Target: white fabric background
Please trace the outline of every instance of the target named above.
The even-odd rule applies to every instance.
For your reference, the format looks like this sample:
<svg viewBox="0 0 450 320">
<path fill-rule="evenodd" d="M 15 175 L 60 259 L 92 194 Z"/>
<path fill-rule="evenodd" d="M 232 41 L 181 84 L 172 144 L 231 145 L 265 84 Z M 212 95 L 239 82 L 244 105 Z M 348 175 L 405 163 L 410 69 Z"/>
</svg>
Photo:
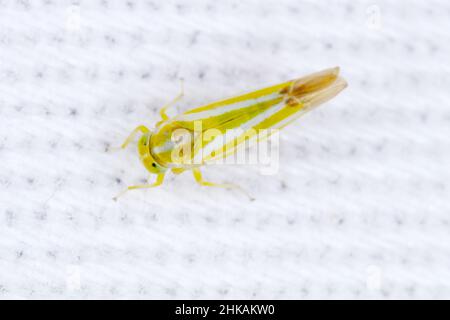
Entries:
<svg viewBox="0 0 450 320">
<path fill-rule="evenodd" d="M 450 6 L 447 1 L 194 1 L 15 1 L 1 0 L 0 13 L 0 298 L 256 298 L 450 298 L 450 168 L 450 110 L 449 106 Z M 153 125 L 158 119 L 157 110 L 179 92 L 179 79 L 184 77 L 186 98 L 170 113 L 338 65 L 350 86 L 334 100 L 312 112 L 281 132 L 281 167 L 277 175 L 263 176 L 255 168 L 222 166 L 203 169 L 207 180 L 234 182 L 249 190 L 258 199 L 252 203 L 235 191 L 197 187 L 189 174 L 168 178 L 165 185 L 155 190 L 131 192 L 115 203 L 110 198 L 127 186 L 148 177 L 138 160 L 134 146 L 122 152 L 108 152 L 110 146 L 118 146 L 137 124 Z"/>
</svg>

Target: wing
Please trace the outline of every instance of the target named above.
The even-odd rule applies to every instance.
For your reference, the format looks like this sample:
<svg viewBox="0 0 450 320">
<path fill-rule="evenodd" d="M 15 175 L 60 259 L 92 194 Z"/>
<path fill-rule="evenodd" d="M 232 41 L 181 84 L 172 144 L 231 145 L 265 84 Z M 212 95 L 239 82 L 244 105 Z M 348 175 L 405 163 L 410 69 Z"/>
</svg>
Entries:
<svg viewBox="0 0 450 320">
<path fill-rule="evenodd" d="M 282 90 L 289 87 L 293 81 L 283 83 L 273 86 L 227 99 L 211 103 L 210 104 L 189 110 L 182 114 L 175 117 L 172 121 L 178 124 L 180 127 L 193 130 L 195 121 L 201 121 L 203 131 L 211 129 L 215 129 L 223 131 L 228 129 L 232 129 L 240 127 L 246 122 L 268 111 L 281 102 L 284 98 Z"/>
<path fill-rule="evenodd" d="M 332 68 L 304 77 L 259 90 L 192 109 L 169 120 L 163 129 L 171 132 L 175 129 L 182 128 L 192 133 L 192 138 L 189 142 L 192 151 L 191 156 L 194 163 L 203 164 L 232 154 L 243 143 L 248 141 L 257 142 L 262 138 L 257 134 L 264 129 L 281 129 L 308 111 L 339 93 L 346 85 L 345 81 L 338 77 L 339 68 Z M 261 137 L 266 138 L 271 135 L 266 133 Z M 168 153 L 170 148 L 165 148 L 164 151 Z M 201 138 L 201 143 L 197 143 Z"/>
<path fill-rule="evenodd" d="M 227 146 L 227 155 L 233 153 L 241 141 L 248 141 L 251 137 L 250 129 L 261 123 L 284 108 L 286 96 L 285 91 L 292 85 L 293 81 L 289 81 L 283 83 L 238 96 L 216 102 L 190 110 L 176 117 L 172 121 L 175 126 L 189 130 L 193 132 L 202 132 L 202 136 L 195 136 L 192 140 L 192 147 L 194 151 L 192 155 L 195 163 L 202 163 L 223 157 L 222 147 Z M 195 142 L 201 139 L 201 144 L 197 144 L 198 148 L 194 148 Z"/>
</svg>

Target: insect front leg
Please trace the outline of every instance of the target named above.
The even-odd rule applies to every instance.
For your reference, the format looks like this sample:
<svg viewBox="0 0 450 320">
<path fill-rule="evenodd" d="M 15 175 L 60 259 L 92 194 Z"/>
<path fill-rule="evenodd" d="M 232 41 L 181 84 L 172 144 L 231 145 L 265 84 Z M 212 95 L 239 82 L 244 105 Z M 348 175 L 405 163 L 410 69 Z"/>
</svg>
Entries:
<svg viewBox="0 0 450 320">
<path fill-rule="evenodd" d="M 132 141 L 135 135 L 139 132 L 145 134 L 151 131 L 146 127 L 143 125 L 139 125 L 141 126 L 136 127 L 130 134 L 119 148 L 115 147 L 116 148 L 111 148 L 111 150 L 115 150 L 122 149 L 126 148 L 128 144 Z"/>
<path fill-rule="evenodd" d="M 245 194 L 251 201 L 255 200 L 255 199 L 239 186 L 235 184 L 222 184 L 205 181 L 202 176 L 201 170 L 197 168 L 193 168 L 195 169 L 192 169 L 193 175 L 197 183 L 203 186 L 219 187 L 231 189 L 237 189 Z"/>
<path fill-rule="evenodd" d="M 141 189 L 156 187 L 162 184 L 164 180 L 164 173 L 160 174 L 158 174 L 155 182 L 151 184 L 136 185 L 127 187 L 128 188 L 124 190 L 116 196 L 112 198 L 115 202 L 117 199 L 128 191 L 130 190 Z"/>
<path fill-rule="evenodd" d="M 169 117 L 166 113 L 167 109 L 172 106 L 180 100 L 184 95 L 184 83 L 182 79 L 181 82 L 181 92 L 171 101 L 163 106 L 159 111 L 161 117 L 163 121 L 168 120 L 169 118 Z"/>
</svg>

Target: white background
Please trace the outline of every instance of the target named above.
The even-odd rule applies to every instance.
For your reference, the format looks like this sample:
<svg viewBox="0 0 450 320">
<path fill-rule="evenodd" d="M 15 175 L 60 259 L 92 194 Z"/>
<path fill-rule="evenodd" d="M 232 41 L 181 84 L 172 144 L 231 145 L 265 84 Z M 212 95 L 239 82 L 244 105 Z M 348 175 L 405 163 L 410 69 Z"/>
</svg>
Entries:
<svg viewBox="0 0 450 320">
<path fill-rule="evenodd" d="M 447 1 L 115 1 L 0 1 L 0 298 L 221 298 L 450 298 L 450 141 L 449 73 L 450 41 L 450 6 Z M 131 192 L 115 203 L 110 199 L 126 187 L 148 177 L 138 160 L 134 145 L 122 152 L 109 152 L 110 146 L 118 146 L 134 127 L 142 123 L 150 127 L 158 120 L 157 109 L 178 94 L 181 78 L 185 79 L 186 97 L 170 114 L 198 105 L 338 65 L 350 86 L 335 99 L 300 119 L 281 133 L 280 171 L 275 175 L 263 176 L 253 167 L 221 166 L 204 169 L 205 179 L 238 183 L 257 198 L 253 203 L 236 191 L 199 187 L 190 175 L 170 176 L 162 187 L 152 190 Z"/>
</svg>

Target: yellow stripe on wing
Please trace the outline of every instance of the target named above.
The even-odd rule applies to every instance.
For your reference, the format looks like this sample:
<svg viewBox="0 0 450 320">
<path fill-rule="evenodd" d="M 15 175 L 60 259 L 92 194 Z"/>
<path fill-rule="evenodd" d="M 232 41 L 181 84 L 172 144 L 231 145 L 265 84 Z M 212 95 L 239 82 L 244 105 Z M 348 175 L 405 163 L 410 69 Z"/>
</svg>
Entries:
<svg viewBox="0 0 450 320">
<path fill-rule="evenodd" d="M 188 110 L 183 114 L 190 114 L 205 111 L 211 110 L 216 108 L 241 102 L 246 101 L 250 101 L 256 99 L 279 92 L 288 87 L 293 83 L 293 81 L 289 81 L 283 83 L 262 89 L 244 94 L 239 96 L 233 97 L 215 102 L 196 108 Z"/>
<path fill-rule="evenodd" d="M 197 119 L 197 121 L 201 121 L 202 131 L 205 131 L 211 129 L 217 129 L 224 132 L 225 130 L 239 128 L 243 124 L 259 115 L 278 104 L 283 100 L 282 95 L 273 99 L 258 103 L 239 109 L 232 110 L 218 115 Z M 186 121 L 174 120 L 173 124 L 178 127 L 187 129 L 193 132 L 195 125 L 195 121 Z"/>
</svg>

